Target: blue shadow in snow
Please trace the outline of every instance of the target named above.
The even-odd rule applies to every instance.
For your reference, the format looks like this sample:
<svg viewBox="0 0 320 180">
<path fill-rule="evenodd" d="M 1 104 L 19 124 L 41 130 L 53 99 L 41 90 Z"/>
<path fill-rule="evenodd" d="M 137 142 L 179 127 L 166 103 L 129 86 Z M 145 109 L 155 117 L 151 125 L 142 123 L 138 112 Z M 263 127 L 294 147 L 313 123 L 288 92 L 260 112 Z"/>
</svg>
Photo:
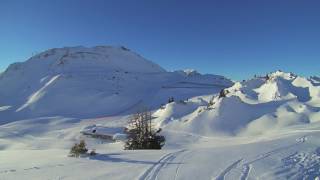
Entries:
<svg viewBox="0 0 320 180">
<path fill-rule="evenodd" d="M 124 158 L 114 157 L 122 154 L 112 153 L 114 154 L 98 154 L 94 156 L 90 156 L 89 159 L 92 160 L 96 160 L 108 162 L 125 163 L 143 164 L 149 164 L 153 165 L 158 164 L 180 164 L 182 163 L 177 163 L 169 161 L 165 161 L 161 162 L 157 161 L 151 161 L 137 160 Z"/>
</svg>

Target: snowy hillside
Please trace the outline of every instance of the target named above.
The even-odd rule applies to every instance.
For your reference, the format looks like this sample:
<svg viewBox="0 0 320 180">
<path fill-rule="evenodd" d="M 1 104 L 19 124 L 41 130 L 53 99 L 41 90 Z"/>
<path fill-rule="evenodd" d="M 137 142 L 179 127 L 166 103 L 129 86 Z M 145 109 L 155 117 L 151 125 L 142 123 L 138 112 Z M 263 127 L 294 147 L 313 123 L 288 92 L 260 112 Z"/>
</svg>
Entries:
<svg viewBox="0 0 320 180">
<path fill-rule="evenodd" d="M 89 117 L 98 117 L 131 113 L 144 106 L 152 109 L 157 108 L 162 104 L 166 103 L 169 97 L 173 97 L 177 99 L 186 99 L 198 95 L 208 94 L 218 92 L 221 88 L 230 87 L 233 83 L 222 76 L 208 75 L 204 75 L 182 72 L 167 72 L 159 66 L 145 59 L 139 55 L 123 47 L 98 46 L 93 48 L 79 47 L 73 47 L 53 49 L 43 52 L 31 58 L 25 62 L 12 64 L 0 77 L 0 124 L 14 120 L 46 116 Z"/>
<path fill-rule="evenodd" d="M 253 135 L 269 133 L 294 125 L 305 124 L 310 124 L 320 121 L 320 87 L 317 78 L 307 79 L 293 74 L 277 71 L 264 77 L 258 77 L 242 82 L 238 82 L 233 86 L 224 90 L 223 95 L 201 96 L 192 98 L 184 104 L 180 103 L 175 103 L 167 104 L 164 109 L 159 109 L 154 115 L 158 117 L 159 126 L 163 126 L 169 129 L 178 129 L 182 131 L 204 135 Z"/>
<path fill-rule="evenodd" d="M 25 179 L 40 180 L 46 179 L 57 180 L 91 180 L 117 179 L 121 180 L 134 179 L 141 180 L 196 179 L 207 180 L 292 179 L 320 179 L 320 77 L 304 78 L 291 73 L 277 71 L 266 76 L 256 77 L 246 81 L 234 83 L 222 76 L 212 75 L 202 75 L 194 70 L 185 70 L 169 72 L 125 48 L 101 46 L 92 48 L 78 47 L 52 49 L 39 54 L 22 63 L 12 64 L 0 77 L 0 179 L 9 180 Z M 166 140 L 165 146 L 160 150 L 123 150 L 125 137 L 123 133 L 131 114 L 146 106 L 151 108 L 156 126 L 161 128 Z M 89 149 L 95 149 L 98 155 L 79 158 L 68 157 L 69 151 L 73 144 L 82 139 L 86 141 Z M 116 137 L 117 141 L 101 138 L 101 135 Z M 169 97 L 174 97 L 175 102 L 167 103 Z"/>
<path fill-rule="evenodd" d="M 123 150 L 123 142 L 110 142 L 81 135 L 81 129 L 97 124 L 110 129 L 109 132 L 118 130 L 125 125 L 128 120 L 126 116 L 117 116 L 98 119 L 87 119 L 83 120 L 59 117 L 41 118 L 18 121 L 0 126 L 0 179 L 10 180 L 25 179 L 39 180 L 48 179 L 83 180 L 94 179 L 99 180 L 107 179 L 118 180 L 135 179 L 140 180 L 157 179 L 161 180 L 174 179 L 179 179 L 183 180 L 196 179 L 210 180 L 277 179 L 286 180 L 315 179 L 320 177 L 320 155 L 319 151 L 320 143 L 320 123 L 316 122 L 312 124 L 301 124 L 266 135 L 224 137 L 218 136 L 203 136 L 196 134 L 184 132 L 179 129 L 171 129 L 165 128 L 163 132 L 167 140 L 165 147 L 161 150 L 147 150 L 129 151 Z M 98 156 L 84 158 L 75 158 L 67 157 L 70 147 L 81 139 L 85 139 L 90 149 L 96 149 Z"/>
</svg>

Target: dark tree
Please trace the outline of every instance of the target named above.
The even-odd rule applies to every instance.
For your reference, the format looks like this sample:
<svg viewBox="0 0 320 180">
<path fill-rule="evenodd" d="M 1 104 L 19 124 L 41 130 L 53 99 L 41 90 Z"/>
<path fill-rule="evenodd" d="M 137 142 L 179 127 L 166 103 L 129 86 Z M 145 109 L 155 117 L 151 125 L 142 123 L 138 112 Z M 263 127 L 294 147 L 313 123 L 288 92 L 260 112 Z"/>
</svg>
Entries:
<svg viewBox="0 0 320 180">
<path fill-rule="evenodd" d="M 129 125 L 126 131 L 128 138 L 124 148 L 127 150 L 142 149 L 161 149 L 165 142 L 165 140 L 164 136 L 158 135 L 160 133 L 161 129 L 160 129 L 156 131 L 153 127 L 151 112 L 147 111 L 144 112 L 133 114 L 129 122 Z"/>
<path fill-rule="evenodd" d="M 174 97 L 169 97 L 168 102 L 169 103 L 174 102 Z"/>
<path fill-rule="evenodd" d="M 224 89 L 222 89 L 219 94 L 219 98 L 227 97 L 225 96 L 230 92 L 228 90 Z"/>
<path fill-rule="evenodd" d="M 271 77 L 267 74 L 265 77 L 266 80 L 269 80 L 270 78 Z"/>
<path fill-rule="evenodd" d="M 78 143 L 74 144 L 75 145 L 71 148 L 69 156 L 74 157 L 80 157 L 78 156 L 82 155 L 86 154 L 88 150 L 86 146 L 86 144 L 84 140 L 81 140 L 79 144 Z"/>
</svg>

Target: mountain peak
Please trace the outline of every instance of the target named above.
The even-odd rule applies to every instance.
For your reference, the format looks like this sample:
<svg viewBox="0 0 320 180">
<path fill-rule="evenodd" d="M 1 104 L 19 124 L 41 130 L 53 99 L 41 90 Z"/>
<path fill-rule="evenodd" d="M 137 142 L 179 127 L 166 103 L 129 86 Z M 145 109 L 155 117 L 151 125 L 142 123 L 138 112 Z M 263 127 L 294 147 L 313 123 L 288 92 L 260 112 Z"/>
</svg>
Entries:
<svg viewBox="0 0 320 180">
<path fill-rule="evenodd" d="M 282 78 L 288 80 L 289 80 L 293 79 L 297 77 L 298 76 L 294 74 L 290 72 L 291 73 L 284 72 L 280 70 L 278 70 L 274 72 L 268 74 L 268 77 L 271 79 Z"/>
<path fill-rule="evenodd" d="M 185 69 L 176 71 L 175 72 L 179 73 L 183 75 L 190 76 L 201 75 L 199 72 L 193 69 Z"/>
<path fill-rule="evenodd" d="M 187 99 L 196 95 L 208 94 L 218 92 L 223 88 L 230 87 L 233 83 L 221 76 L 211 75 L 200 75 L 190 76 L 183 74 L 168 72 L 156 64 L 143 58 L 143 57 L 123 46 L 116 47 L 110 46 L 98 46 L 92 47 L 76 46 L 50 49 L 34 56 L 25 62 L 12 64 L 0 77 L 0 108 L 2 107 L 3 111 L 0 110 L 0 116 L 10 117 L 10 119 L 18 119 L 28 117 L 53 116 L 92 117 L 103 115 L 115 115 L 126 112 L 132 112 L 144 104 L 154 108 L 167 101 L 169 97 L 174 96 L 175 99 L 180 100 Z M 191 74 L 196 72 L 190 71 Z"/>
<path fill-rule="evenodd" d="M 163 68 L 156 64 L 146 59 L 134 52 L 123 46 L 116 47 L 110 46 L 98 46 L 92 47 L 77 46 L 71 47 L 55 48 L 47 50 L 36 55 L 32 57 L 25 62 L 21 63 L 16 63 L 10 66 L 7 70 L 7 72 L 14 72 L 22 68 L 25 73 L 39 74 L 43 76 L 48 72 L 61 73 L 91 71 L 123 71 L 130 72 L 151 73 L 166 72 Z"/>
</svg>

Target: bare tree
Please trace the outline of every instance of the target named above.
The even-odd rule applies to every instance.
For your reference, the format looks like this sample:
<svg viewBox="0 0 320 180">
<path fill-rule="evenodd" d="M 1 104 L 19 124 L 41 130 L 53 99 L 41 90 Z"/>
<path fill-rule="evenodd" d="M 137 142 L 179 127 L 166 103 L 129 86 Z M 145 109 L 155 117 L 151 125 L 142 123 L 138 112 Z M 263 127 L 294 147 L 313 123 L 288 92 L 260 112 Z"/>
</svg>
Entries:
<svg viewBox="0 0 320 180">
<path fill-rule="evenodd" d="M 127 130 L 126 128 L 126 132 L 128 135 L 128 139 L 125 145 L 125 149 L 129 150 L 138 149 L 161 149 L 164 144 L 165 140 L 164 136 L 158 135 L 158 134 L 161 130 L 162 129 L 155 130 L 154 125 L 153 127 L 152 119 L 153 119 L 150 111 L 143 111 L 132 115 L 129 121 L 129 124 Z"/>
</svg>

